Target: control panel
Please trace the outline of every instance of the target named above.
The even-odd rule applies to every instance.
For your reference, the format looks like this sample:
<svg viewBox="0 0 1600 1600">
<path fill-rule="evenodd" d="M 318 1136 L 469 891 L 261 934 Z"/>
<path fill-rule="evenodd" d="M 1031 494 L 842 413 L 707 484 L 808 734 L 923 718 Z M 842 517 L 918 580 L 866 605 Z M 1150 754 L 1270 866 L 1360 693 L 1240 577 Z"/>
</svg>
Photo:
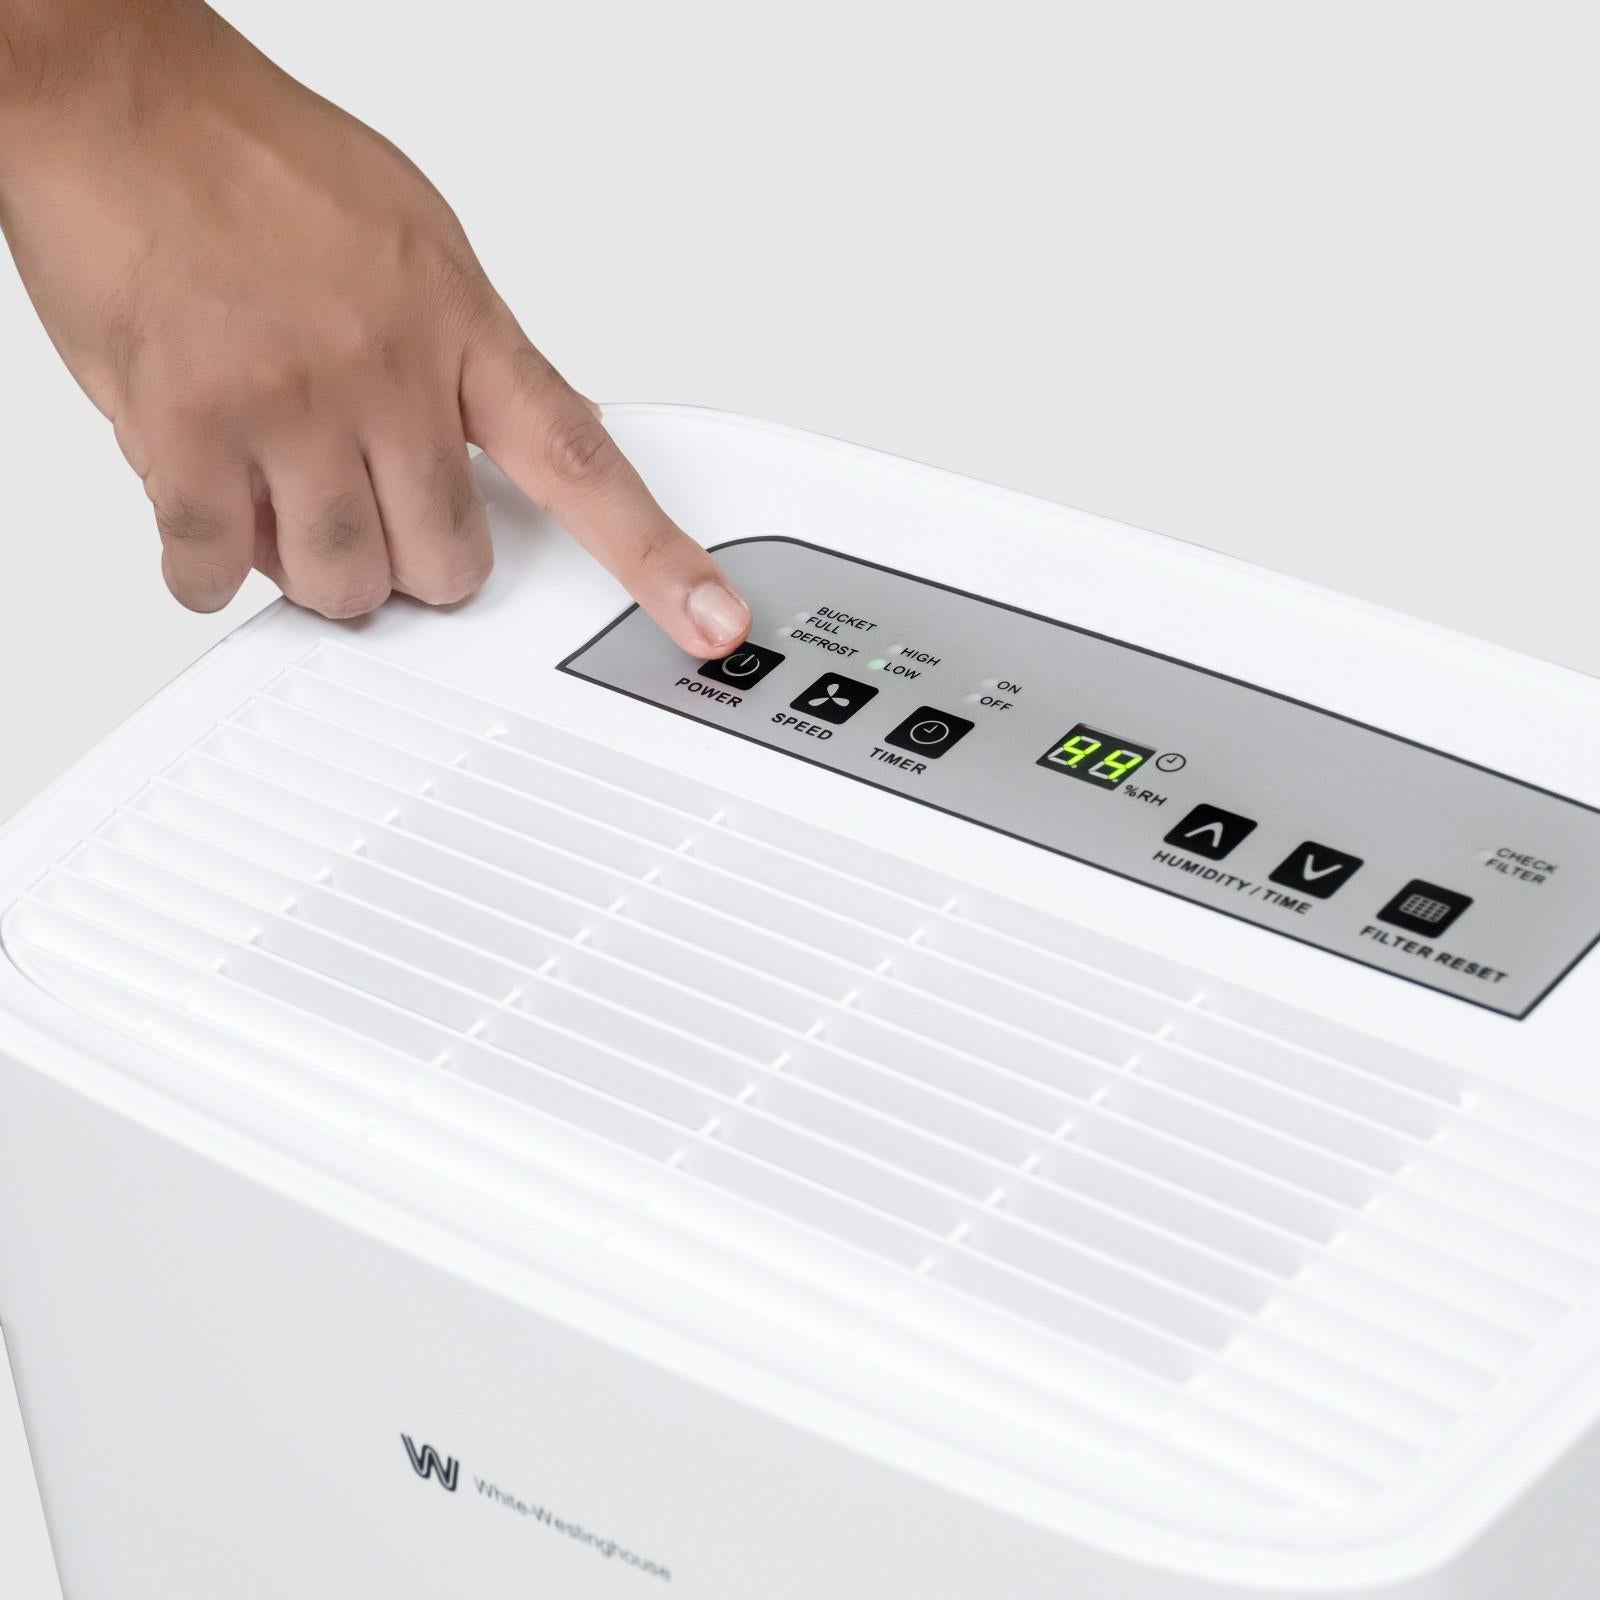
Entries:
<svg viewBox="0 0 1600 1600">
<path fill-rule="evenodd" d="M 561 663 L 565 671 L 1010 836 L 1514 1018 L 1525 1017 L 1600 939 L 1600 812 L 1547 790 L 1272 692 L 1087 630 L 785 537 L 736 540 L 717 553 L 755 613 L 751 640 L 720 661 L 689 660 L 635 607 Z"/>
</svg>

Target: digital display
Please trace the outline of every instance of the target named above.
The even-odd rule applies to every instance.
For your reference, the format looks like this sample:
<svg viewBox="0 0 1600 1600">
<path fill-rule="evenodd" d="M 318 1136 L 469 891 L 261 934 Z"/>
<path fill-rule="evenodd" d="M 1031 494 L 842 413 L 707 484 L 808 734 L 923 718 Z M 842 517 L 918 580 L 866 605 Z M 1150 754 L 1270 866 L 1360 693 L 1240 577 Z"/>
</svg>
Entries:
<svg viewBox="0 0 1600 1600">
<path fill-rule="evenodd" d="M 1153 756 L 1153 748 L 1139 746 L 1079 723 L 1038 759 L 1038 766 L 1108 789 L 1115 788 Z"/>
</svg>

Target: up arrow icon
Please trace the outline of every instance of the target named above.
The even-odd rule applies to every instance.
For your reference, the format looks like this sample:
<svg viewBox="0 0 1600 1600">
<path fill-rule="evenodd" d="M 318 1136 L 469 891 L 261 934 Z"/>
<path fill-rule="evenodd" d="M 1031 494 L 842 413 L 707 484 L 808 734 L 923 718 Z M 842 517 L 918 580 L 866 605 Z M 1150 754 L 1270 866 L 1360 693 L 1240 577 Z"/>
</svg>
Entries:
<svg viewBox="0 0 1600 1600">
<path fill-rule="evenodd" d="M 1209 805 L 1200 805 L 1190 811 L 1165 838 L 1165 842 L 1189 853 L 1218 861 L 1229 855 L 1258 825 L 1253 819 Z"/>
</svg>

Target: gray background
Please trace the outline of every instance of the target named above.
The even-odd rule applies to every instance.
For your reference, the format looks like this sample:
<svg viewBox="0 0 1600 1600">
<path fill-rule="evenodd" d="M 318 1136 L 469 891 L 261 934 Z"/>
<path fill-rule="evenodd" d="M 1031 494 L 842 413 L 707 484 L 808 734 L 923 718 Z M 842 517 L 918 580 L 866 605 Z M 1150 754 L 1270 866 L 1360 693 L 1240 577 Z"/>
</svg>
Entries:
<svg viewBox="0 0 1600 1600">
<path fill-rule="evenodd" d="M 231 0 L 222 8 L 287 68 L 397 139 L 446 192 L 527 328 L 590 395 L 703 403 L 813 427 L 1190 539 L 1591 671 L 1600 671 L 1595 622 L 1600 259 L 1593 192 L 1600 109 L 1592 88 L 1600 12 L 1580 4 L 1389 1 L 931 5 L 865 1 L 527 4 Z M 271 592 L 259 581 L 220 618 L 191 618 L 165 598 L 143 496 L 102 423 L 59 366 L 16 284 L 0 271 L 0 729 L 0 815 L 12 810 Z M 25 1600 L 54 1596 L 37 1568 L 19 1567 L 19 1505 L 0 1466 L 0 1594 Z M 0 1462 L 16 1457 L 0 1403 Z"/>
</svg>

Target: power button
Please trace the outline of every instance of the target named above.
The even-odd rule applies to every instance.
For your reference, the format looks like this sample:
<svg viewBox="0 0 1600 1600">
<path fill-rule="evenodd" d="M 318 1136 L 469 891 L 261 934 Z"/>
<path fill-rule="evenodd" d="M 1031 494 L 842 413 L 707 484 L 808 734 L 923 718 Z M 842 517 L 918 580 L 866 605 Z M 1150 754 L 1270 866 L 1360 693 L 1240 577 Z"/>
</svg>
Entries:
<svg viewBox="0 0 1600 1600">
<path fill-rule="evenodd" d="M 700 675 L 735 688 L 749 688 L 755 685 L 785 659 L 783 654 L 761 646 L 747 643 L 726 657 L 705 662 L 699 669 Z"/>
</svg>

